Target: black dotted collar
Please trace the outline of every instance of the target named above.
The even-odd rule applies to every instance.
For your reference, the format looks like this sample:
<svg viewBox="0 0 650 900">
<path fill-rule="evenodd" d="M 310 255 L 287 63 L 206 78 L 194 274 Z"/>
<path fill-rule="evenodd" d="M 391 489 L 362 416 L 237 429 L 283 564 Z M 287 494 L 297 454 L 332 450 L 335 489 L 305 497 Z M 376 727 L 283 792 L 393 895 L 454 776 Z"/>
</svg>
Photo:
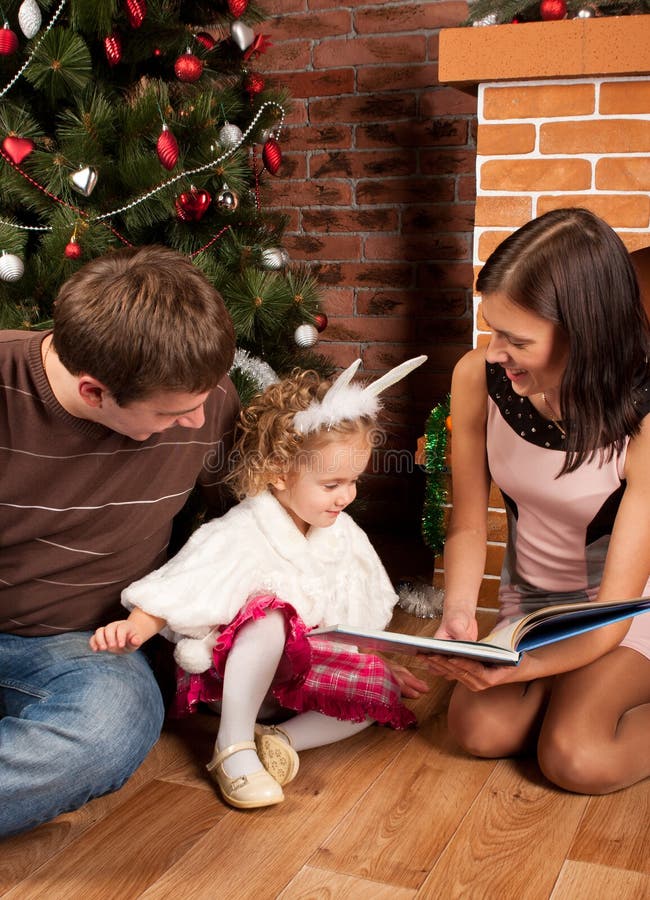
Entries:
<svg viewBox="0 0 650 900">
<path fill-rule="evenodd" d="M 528 398 L 517 395 L 505 373 L 503 367 L 497 364 L 486 363 L 486 373 L 488 394 L 498 407 L 504 420 L 520 437 L 528 442 L 541 447 L 561 451 L 565 449 L 566 439 L 555 424 L 541 415 Z"/>
</svg>

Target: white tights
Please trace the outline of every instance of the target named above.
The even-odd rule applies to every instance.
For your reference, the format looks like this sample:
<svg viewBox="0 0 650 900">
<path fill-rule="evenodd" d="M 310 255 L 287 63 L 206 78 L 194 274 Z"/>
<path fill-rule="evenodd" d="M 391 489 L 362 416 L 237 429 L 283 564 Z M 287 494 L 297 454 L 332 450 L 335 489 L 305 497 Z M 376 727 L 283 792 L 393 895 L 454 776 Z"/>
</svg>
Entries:
<svg viewBox="0 0 650 900">
<path fill-rule="evenodd" d="M 260 619 L 249 622 L 239 630 L 227 657 L 225 668 L 220 724 L 216 742 L 219 751 L 237 742 L 253 740 L 255 722 L 261 705 L 268 691 L 283 653 L 286 639 L 285 620 L 281 612 L 273 610 Z M 339 720 L 313 711 L 297 715 L 281 726 L 287 732 L 295 749 L 299 751 L 329 744 L 351 736 L 368 727 L 374 720 L 367 718 L 362 723 Z M 254 750 L 242 750 L 227 759 L 224 765 L 225 772 L 232 778 L 259 770 L 262 766 Z"/>
</svg>

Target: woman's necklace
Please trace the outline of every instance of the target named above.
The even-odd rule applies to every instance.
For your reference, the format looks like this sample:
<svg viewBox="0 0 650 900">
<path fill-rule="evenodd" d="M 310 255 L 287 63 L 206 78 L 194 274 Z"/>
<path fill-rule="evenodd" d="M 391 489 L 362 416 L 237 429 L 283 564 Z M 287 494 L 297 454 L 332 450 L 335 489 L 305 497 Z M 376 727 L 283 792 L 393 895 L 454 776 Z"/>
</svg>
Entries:
<svg viewBox="0 0 650 900">
<path fill-rule="evenodd" d="M 546 407 L 547 407 L 552 422 L 557 428 L 560 432 L 563 438 L 566 438 L 567 434 L 564 428 L 560 423 L 559 419 L 556 415 L 554 410 L 547 398 L 545 392 L 542 392 L 542 397 Z"/>
</svg>

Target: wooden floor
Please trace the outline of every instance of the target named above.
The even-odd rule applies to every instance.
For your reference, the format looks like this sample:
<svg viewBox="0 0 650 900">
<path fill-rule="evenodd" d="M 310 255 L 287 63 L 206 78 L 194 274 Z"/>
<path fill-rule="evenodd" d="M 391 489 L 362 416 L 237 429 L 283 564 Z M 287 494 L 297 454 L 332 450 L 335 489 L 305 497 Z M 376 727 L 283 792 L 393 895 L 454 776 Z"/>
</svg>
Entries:
<svg viewBox="0 0 650 900">
<path fill-rule="evenodd" d="M 501 900 L 627 900 L 650 897 L 650 781 L 613 795 L 593 798 L 564 793 L 549 786 L 531 761 L 481 761 L 467 758 L 456 749 L 444 729 L 448 686 L 434 679 L 431 693 L 413 704 L 421 723 L 419 729 L 400 733 L 376 726 L 340 744 L 302 753 L 299 777 L 287 787 L 285 803 L 263 810 L 242 812 L 228 808 L 217 798 L 203 771 L 216 733 L 216 717 L 200 714 L 165 735 L 124 789 L 20 837 L 0 843 L 0 896 L 4 898 L 86 898 L 146 898 L 264 900 L 268 898 L 349 898 L 355 900 L 410 900 L 414 898 L 497 898 Z M 433 633 L 435 622 L 410 617 L 399 610 L 394 625 L 404 630 Z"/>
</svg>

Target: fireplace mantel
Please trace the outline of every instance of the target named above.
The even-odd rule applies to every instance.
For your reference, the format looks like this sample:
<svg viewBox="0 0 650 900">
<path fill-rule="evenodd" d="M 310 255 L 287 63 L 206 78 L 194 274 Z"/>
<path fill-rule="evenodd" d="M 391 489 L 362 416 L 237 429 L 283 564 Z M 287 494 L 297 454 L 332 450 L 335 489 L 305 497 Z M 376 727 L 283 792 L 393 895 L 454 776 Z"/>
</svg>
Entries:
<svg viewBox="0 0 650 900">
<path fill-rule="evenodd" d="M 636 16 L 579 18 L 569 20 L 444 29 L 440 31 L 439 81 L 470 91 L 480 82 L 509 81 L 550 78 L 554 79 L 596 76 L 624 76 L 650 73 L 650 14 Z"/>
</svg>

